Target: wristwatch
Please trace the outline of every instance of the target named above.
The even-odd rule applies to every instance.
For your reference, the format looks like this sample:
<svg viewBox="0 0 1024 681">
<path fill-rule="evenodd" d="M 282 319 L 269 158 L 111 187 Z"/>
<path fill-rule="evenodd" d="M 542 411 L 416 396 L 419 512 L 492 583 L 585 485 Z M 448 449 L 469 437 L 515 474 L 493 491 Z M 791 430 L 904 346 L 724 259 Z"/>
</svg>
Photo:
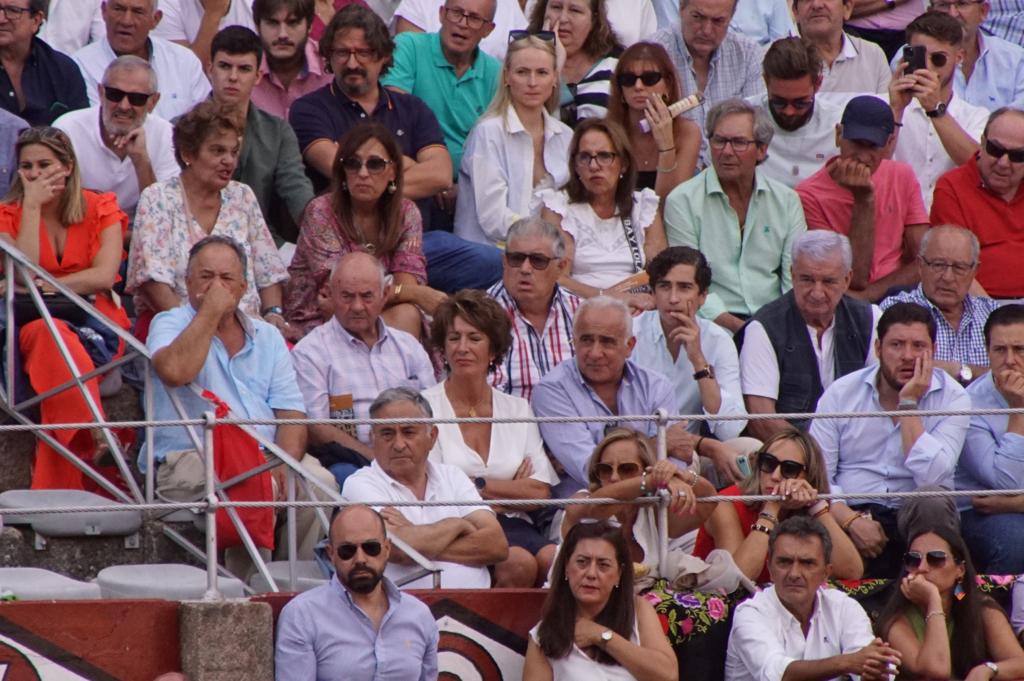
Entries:
<svg viewBox="0 0 1024 681">
<path fill-rule="evenodd" d="M 972 369 L 967 363 L 962 363 L 958 375 L 958 379 L 961 384 L 966 386 L 968 384 L 972 381 L 974 377 Z"/>
<path fill-rule="evenodd" d="M 611 630 L 606 630 L 601 633 L 600 638 L 600 646 L 604 649 L 612 639 L 615 633 Z M 992 664 L 991 662 L 987 664 Z"/>
<path fill-rule="evenodd" d="M 261 316 L 265 317 L 272 314 L 283 316 L 283 308 L 280 306 L 269 306 L 261 310 Z"/>
<path fill-rule="evenodd" d="M 941 102 L 931 111 L 927 111 L 926 114 L 929 118 L 937 118 L 942 116 L 946 114 L 947 108 L 946 103 Z"/>
<path fill-rule="evenodd" d="M 486 486 L 486 482 L 487 482 L 485 478 L 481 476 L 474 477 L 474 484 L 478 491 L 483 491 Z"/>
<path fill-rule="evenodd" d="M 706 365 L 702 370 L 696 371 L 693 375 L 693 380 L 701 380 L 705 378 L 715 379 L 714 368 L 710 365 Z"/>
</svg>

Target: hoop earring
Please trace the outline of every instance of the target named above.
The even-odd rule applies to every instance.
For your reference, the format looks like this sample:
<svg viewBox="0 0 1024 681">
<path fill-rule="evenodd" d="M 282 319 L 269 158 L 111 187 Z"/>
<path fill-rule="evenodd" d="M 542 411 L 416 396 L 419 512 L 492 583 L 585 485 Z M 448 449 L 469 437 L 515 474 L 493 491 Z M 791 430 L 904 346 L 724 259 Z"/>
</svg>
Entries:
<svg viewBox="0 0 1024 681">
<path fill-rule="evenodd" d="M 388 193 L 393 194 L 397 191 L 397 186 L 396 182 L 393 180 L 388 183 L 387 188 Z"/>
</svg>

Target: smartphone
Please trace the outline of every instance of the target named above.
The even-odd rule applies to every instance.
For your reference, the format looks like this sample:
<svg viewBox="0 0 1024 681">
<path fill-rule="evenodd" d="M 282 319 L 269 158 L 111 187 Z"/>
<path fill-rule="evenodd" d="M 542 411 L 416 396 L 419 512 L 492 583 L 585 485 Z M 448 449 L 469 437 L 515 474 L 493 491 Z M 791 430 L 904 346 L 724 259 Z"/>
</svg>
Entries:
<svg viewBox="0 0 1024 681">
<path fill-rule="evenodd" d="M 907 63 L 904 74 L 911 74 L 918 70 L 927 68 L 927 62 L 926 47 L 920 46 L 905 46 L 903 49 L 903 61 Z"/>
<path fill-rule="evenodd" d="M 736 462 L 738 468 L 744 477 L 749 477 L 751 474 L 751 469 L 748 455 L 744 454 L 737 457 Z"/>
</svg>

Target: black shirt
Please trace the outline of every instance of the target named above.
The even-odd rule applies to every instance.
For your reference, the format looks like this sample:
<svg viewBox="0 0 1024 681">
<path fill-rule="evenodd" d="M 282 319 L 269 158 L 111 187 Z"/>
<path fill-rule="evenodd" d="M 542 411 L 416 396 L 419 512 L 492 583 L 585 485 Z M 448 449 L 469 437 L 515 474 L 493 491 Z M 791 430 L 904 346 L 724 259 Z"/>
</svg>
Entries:
<svg viewBox="0 0 1024 681">
<path fill-rule="evenodd" d="M 67 55 L 54 49 L 37 37 L 33 37 L 29 54 L 21 75 L 21 87 L 26 103 L 25 110 L 20 110 L 14 87 L 5 69 L 0 64 L 0 107 L 24 119 L 32 126 L 49 125 L 57 118 L 67 112 L 89 107 L 89 103 L 84 80 L 76 63 Z"/>
</svg>

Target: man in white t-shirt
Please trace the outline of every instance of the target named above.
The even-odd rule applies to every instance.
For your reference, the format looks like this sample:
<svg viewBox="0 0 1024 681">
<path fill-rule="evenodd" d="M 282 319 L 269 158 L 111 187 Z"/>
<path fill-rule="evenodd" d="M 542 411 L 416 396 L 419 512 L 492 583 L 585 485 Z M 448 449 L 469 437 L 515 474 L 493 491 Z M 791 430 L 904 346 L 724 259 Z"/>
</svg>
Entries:
<svg viewBox="0 0 1024 681">
<path fill-rule="evenodd" d="M 104 34 L 104 26 L 101 14 L 101 0 L 50 0 L 46 19 L 37 35 L 55 49 L 69 55 L 86 45 L 101 38 Z"/>
<path fill-rule="evenodd" d="M 487 566 L 503 561 L 508 557 L 508 543 L 492 509 L 481 505 L 448 507 L 440 506 L 386 506 L 380 509 L 389 535 L 396 536 L 441 568 L 441 588 L 490 588 L 491 580 Z M 366 503 L 383 501 L 481 500 L 477 490 L 466 474 L 457 467 L 428 461 L 428 455 L 437 439 L 437 426 L 421 423 L 375 424 L 372 429 L 374 460 L 370 467 L 361 469 L 346 480 L 342 495 L 349 501 Z M 408 388 L 394 388 L 383 391 L 369 408 L 370 417 L 376 419 L 402 419 L 431 418 L 430 404 L 418 393 Z M 431 588 L 432 578 L 428 575 L 403 584 L 404 580 L 421 569 L 394 546 L 384 575 L 404 588 Z"/>
<path fill-rule="evenodd" d="M 102 16 L 105 26 L 105 36 L 75 52 L 72 56 L 82 72 L 91 106 L 95 106 L 101 101 L 97 87 L 107 66 L 119 56 L 134 55 L 151 63 L 159 81 L 161 95 L 154 112 L 169 121 L 185 113 L 209 94 L 210 86 L 203 72 L 202 65 L 189 49 L 152 35 L 153 29 L 160 23 L 162 15 L 157 6 L 158 0 L 107 0 L 102 7 Z"/>
<path fill-rule="evenodd" d="M 133 218 L 140 192 L 154 182 L 169 180 L 181 172 L 174 156 L 171 124 L 151 112 L 161 98 L 156 77 L 151 65 L 141 58 L 129 55 L 117 58 L 107 66 L 97 87 L 101 99 L 98 105 L 65 114 L 54 122 L 54 126 L 66 132 L 74 142 L 83 186 L 97 191 L 114 192 L 122 209 Z M 144 99 L 142 104 L 133 103 L 133 99 Z"/>
<path fill-rule="evenodd" d="M 190 48 L 206 67 L 210 60 L 210 46 L 214 36 L 220 29 L 232 25 L 242 25 L 255 31 L 256 27 L 251 8 L 251 0 L 159 0 L 163 18 L 154 32 L 158 36 Z"/>
</svg>

